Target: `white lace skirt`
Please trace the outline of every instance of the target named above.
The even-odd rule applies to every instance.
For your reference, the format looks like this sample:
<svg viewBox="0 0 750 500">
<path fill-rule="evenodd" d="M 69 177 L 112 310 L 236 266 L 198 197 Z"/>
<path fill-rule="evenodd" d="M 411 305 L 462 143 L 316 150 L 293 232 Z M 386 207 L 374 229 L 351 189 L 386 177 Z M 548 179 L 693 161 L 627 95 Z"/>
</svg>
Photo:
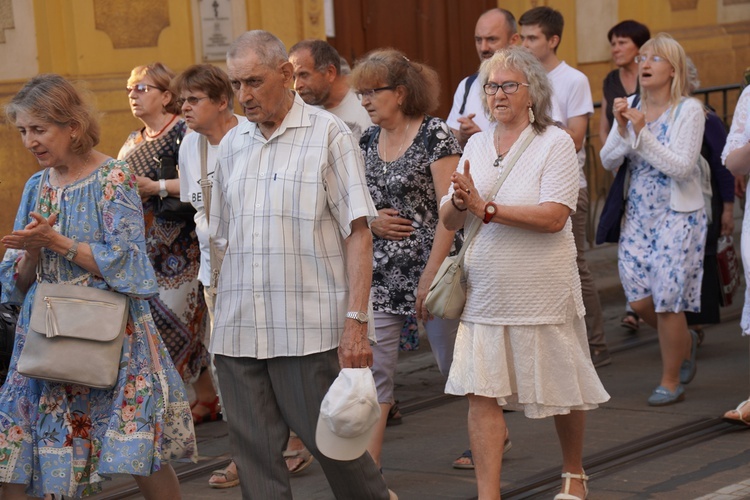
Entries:
<svg viewBox="0 0 750 500">
<path fill-rule="evenodd" d="M 555 325 L 505 326 L 461 322 L 457 334 L 453 361 L 445 390 L 447 394 L 462 395 L 473 394 L 497 399 L 499 405 L 514 410 L 523 410 L 528 418 L 539 418 L 568 413 L 572 410 L 591 410 L 610 399 L 602 384 L 590 359 L 584 319 L 576 317 L 574 308 L 569 310 L 567 323 Z"/>
</svg>

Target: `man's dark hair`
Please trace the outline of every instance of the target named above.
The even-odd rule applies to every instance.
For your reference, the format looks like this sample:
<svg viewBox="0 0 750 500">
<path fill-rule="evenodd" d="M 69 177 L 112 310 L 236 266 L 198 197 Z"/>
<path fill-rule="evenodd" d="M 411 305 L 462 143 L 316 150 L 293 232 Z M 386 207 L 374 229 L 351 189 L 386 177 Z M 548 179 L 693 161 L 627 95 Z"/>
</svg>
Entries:
<svg viewBox="0 0 750 500">
<path fill-rule="evenodd" d="M 340 56 L 336 49 L 328 43 L 322 40 L 312 39 L 297 42 L 289 51 L 290 55 L 297 51 L 306 49 L 310 51 L 315 69 L 320 72 L 325 71 L 330 64 L 335 67 L 337 76 L 341 74 Z"/>
<path fill-rule="evenodd" d="M 647 41 L 651 38 L 651 36 L 648 27 L 634 20 L 625 20 L 615 25 L 608 31 L 607 40 L 611 42 L 613 37 L 630 38 L 639 49 Z"/>
<path fill-rule="evenodd" d="M 530 9 L 519 18 L 518 22 L 520 26 L 533 25 L 538 25 L 545 36 L 548 40 L 553 36 L 557 35 L 561 41 L 564 24 L 564 18 L 560 12 L 549 7 L 543 6 Z"/>
</svg>

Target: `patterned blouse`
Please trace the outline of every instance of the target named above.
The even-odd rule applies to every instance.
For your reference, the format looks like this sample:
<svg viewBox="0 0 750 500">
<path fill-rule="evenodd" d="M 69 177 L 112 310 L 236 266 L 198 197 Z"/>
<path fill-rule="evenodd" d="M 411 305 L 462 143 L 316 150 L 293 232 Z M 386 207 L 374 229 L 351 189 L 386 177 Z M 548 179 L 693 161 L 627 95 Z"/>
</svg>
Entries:
<svg viewBox="0 0 750 500">
<path fill-rule="evenodd" d="M 445 122 L 438 118 L 425 116 L 415 139 L 401 157 L 391 162 L 385 162 L 379 157 L 378 148 L 381 129 L 376 126 L 369 128 L 363 135 L 360 142 L 365 158 L 367 184 L 377 209 L 392 208 L 399 211 L 399 216 L 412 220 L 412 226 L 416 229 L 406 238 L 399 241 L 386 240 L 373 235 L 373 277 L 371 295 L 374 310 L 396 314 L 415 314 L 416 290 L 422 273 L 430 254 L 438 222 L 438 206 L 430 165 L 443 157 L 461 154 L 461 148 Z"/>
</svg>

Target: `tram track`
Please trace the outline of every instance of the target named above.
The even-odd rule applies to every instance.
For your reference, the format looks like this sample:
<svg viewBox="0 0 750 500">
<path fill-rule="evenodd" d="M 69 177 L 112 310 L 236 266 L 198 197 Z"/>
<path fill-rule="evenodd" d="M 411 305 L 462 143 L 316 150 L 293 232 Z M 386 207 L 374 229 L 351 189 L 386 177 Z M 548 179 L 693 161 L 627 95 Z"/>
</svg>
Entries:
<svg viewBox="0 0 750 500">
<path fill-rule="evenodd" d="M 584 457 L 584 467 L 588 475 L 593 479 L 605 476 L 625 467 L 634 462 L 664 454 L 673 453 L 700 443 L 714 439 L 727 433 L 744 429 L 723 422 L 720 418 L 703 418 L 628 442 L 606 450 Z M 511 488 L 503 490 L 503 498 L 518 499 L 548 498 L 549 494 L 559 489 L 560 481 L 559 467 L 539 472 L 522 480 Z M 193 464 L 176 465 L 175 470 L 181 484 L 195 477 L 207 475 L 214 470 L 226 467 L 232 459 L 227 456 L 220 456 Z M 399 405 L 402 414 L 406 416 L 437 408 L 458 400 L 459 397 L 446 394 L 435 394 L 403 402 Z M 113 487 L 94 497 L 97 500 L 118 500 L 130 498 L 140 493 L 136 483 L 132 482 Z M 658 342 L 657 336 L 653 334 L 626 341 L 610 348 L 611 353 L 621 352 L 650 345 Z"/>
</svg>

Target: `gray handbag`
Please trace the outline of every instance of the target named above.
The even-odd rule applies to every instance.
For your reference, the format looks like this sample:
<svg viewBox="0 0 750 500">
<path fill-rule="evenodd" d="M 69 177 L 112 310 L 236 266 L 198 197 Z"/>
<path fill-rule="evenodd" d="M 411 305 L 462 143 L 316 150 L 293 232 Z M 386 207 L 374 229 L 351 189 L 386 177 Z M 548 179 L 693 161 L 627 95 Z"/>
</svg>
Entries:
<svg viewBox="0 0 750 500">
<path fill-rule="evenodd" d="M 474 236 L 483 222 L 479 219 L 473 216 L 472 223 L 467 229 L 462 248 L 456 256 L 447 256 L 436 273 L 425 300 L 425 305 L 432 316 L 445 319 L 458 319 L 462 315 L 466 300 L 466 281 L 463 271 L 464 254 Z M 535 136 L 533 131 L 526 136 L 517 153 L 500 175 L 492 189 L 487 199 L 493 200 L 500 188 L 513 167 Z"/>
<path fill-rule="evenodd" d="M 112 388 L 116 382 L 129 313 L 127 296 L 116 292 L 86 286 L 41 282 L 41 256 L 37 269 L 37 285 L 26 340 L 17 364 L 17 372 L 25 377 L 106 389 Z M 41 190 L 47 175 L 46 169 L 41 180 L 39 191 L 41 198 Z"/>
</svg>

